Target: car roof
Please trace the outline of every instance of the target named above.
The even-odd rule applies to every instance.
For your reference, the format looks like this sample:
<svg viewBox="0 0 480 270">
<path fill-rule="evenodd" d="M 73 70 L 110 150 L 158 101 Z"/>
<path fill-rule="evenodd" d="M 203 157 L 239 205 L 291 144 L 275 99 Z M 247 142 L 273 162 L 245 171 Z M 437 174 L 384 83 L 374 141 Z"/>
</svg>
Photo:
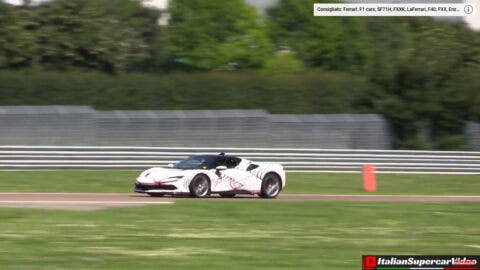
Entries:
<svg viewBox="0 0 480 270">
<path fill-rule="evenodd" d="M 192 155 L 195 156 L 212 157 L 216 157 L 214 158 L 221 157 L 226 157 L 235 158 L 239 158 L 239 157 L 228 155 L 212 154 L 205 154 L 203 155 Z"/>
</svg>

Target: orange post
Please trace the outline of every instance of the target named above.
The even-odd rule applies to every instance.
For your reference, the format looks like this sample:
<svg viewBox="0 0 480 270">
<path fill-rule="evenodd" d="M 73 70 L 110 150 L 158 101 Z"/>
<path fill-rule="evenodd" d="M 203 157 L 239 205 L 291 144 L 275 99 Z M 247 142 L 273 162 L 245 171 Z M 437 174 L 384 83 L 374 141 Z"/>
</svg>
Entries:
<svg viewBox="0 0 480 270">
<path fill-rule="evenodd" d="M 368 192 L 372 192 L 376 191 L 376 185 L 375 166 L 372 164 L 365 164 L 363 167 L 363 182 L 364 190 Z"/>
</svg>

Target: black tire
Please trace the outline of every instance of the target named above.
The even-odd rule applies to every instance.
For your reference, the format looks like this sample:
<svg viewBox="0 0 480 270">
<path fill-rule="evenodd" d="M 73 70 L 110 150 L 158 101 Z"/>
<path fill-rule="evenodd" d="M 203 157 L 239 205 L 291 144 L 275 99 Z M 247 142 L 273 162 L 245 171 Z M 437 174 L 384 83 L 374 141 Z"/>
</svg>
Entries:
<svg viewBox="0 0 480 270">
<path fill-rule="evenodd" d="M 147 193 L 149 196 L 154 197 L 162 197 L 165 195 L 161 193 Z"/>
<path fill-rule="evenodd" d="M 265 198 L 275 198 L 280 192 L 282 188 L 282 183 L 280 178 L 277 174 L 273 173 L 267 173 L 263 179 L 262 182 L 260 197 Z"/>
<path fill-rule="evenodd" d="M 210 181 L 209 179 L 206 175 L 200 174 L 196 176 L 195 176 L 191 182 L 189 186 L 190 194 L 191 196 L 199 198 L 207 196 L 210 192 Z"/>
<path fill-rule="evenodd" d="M 224 192 L 226 193 L 220 193 L 219 195 L 224 198 L 231 198 L 235 197 L 236 194 L 234 193 Z"/>
</svg>

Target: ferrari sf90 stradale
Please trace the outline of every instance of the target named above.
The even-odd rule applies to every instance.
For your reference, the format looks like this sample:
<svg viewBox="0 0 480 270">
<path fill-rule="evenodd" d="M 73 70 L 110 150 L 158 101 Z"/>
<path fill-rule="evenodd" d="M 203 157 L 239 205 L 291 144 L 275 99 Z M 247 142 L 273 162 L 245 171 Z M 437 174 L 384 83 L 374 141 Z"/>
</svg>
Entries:
<svg viewBox="0 0 480 270">
<path fill-rule="evenodd" d="M 284 169 L 281 164 L 271 163 L 256 162 L 237 157 L 225 155 L 223 153 L 216 155 L 202 155 L 192 156 L 181 161 L 175 165 L 171 164 L 166 168 L 155 167 L 142 172 L 136 181 L 134 191 L 148 194 L 152 196 L 162 196 L 166 194 L 189 194 L 195 197 L 203 197 L 213 194 L 218 194 L 223 197 L 233 197 L 237 194 L 256 194 L 264 198 L 275 198 L 284 187 L 286 182 Z"/>
</svg>

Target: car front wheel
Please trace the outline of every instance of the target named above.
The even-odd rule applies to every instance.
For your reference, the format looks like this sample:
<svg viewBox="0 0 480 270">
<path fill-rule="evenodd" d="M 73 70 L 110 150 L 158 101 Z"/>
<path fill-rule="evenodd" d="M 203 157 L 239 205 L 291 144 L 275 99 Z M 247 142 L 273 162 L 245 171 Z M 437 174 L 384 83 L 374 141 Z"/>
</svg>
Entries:
<svg viewBox="0 0 480 270">
<path fill-rule="evenodd" d="M 273 173 L 268 173 L 263 179 L 261 189 L 260 197 L 265 198 L 275 198 L 279 193 L 281 189 L 282 185 L 281 180 L 279 176 Z"/>
<path fill-rule="evenodd" d="M 191 196 L 199 198 L 201 197 L 205 197 L 210 191 L 210 182 L 207 176 L 203 175 L 199 175 L 195 176 L 193 180 L 191 182 L 189 188 Z"/>
</svg>

